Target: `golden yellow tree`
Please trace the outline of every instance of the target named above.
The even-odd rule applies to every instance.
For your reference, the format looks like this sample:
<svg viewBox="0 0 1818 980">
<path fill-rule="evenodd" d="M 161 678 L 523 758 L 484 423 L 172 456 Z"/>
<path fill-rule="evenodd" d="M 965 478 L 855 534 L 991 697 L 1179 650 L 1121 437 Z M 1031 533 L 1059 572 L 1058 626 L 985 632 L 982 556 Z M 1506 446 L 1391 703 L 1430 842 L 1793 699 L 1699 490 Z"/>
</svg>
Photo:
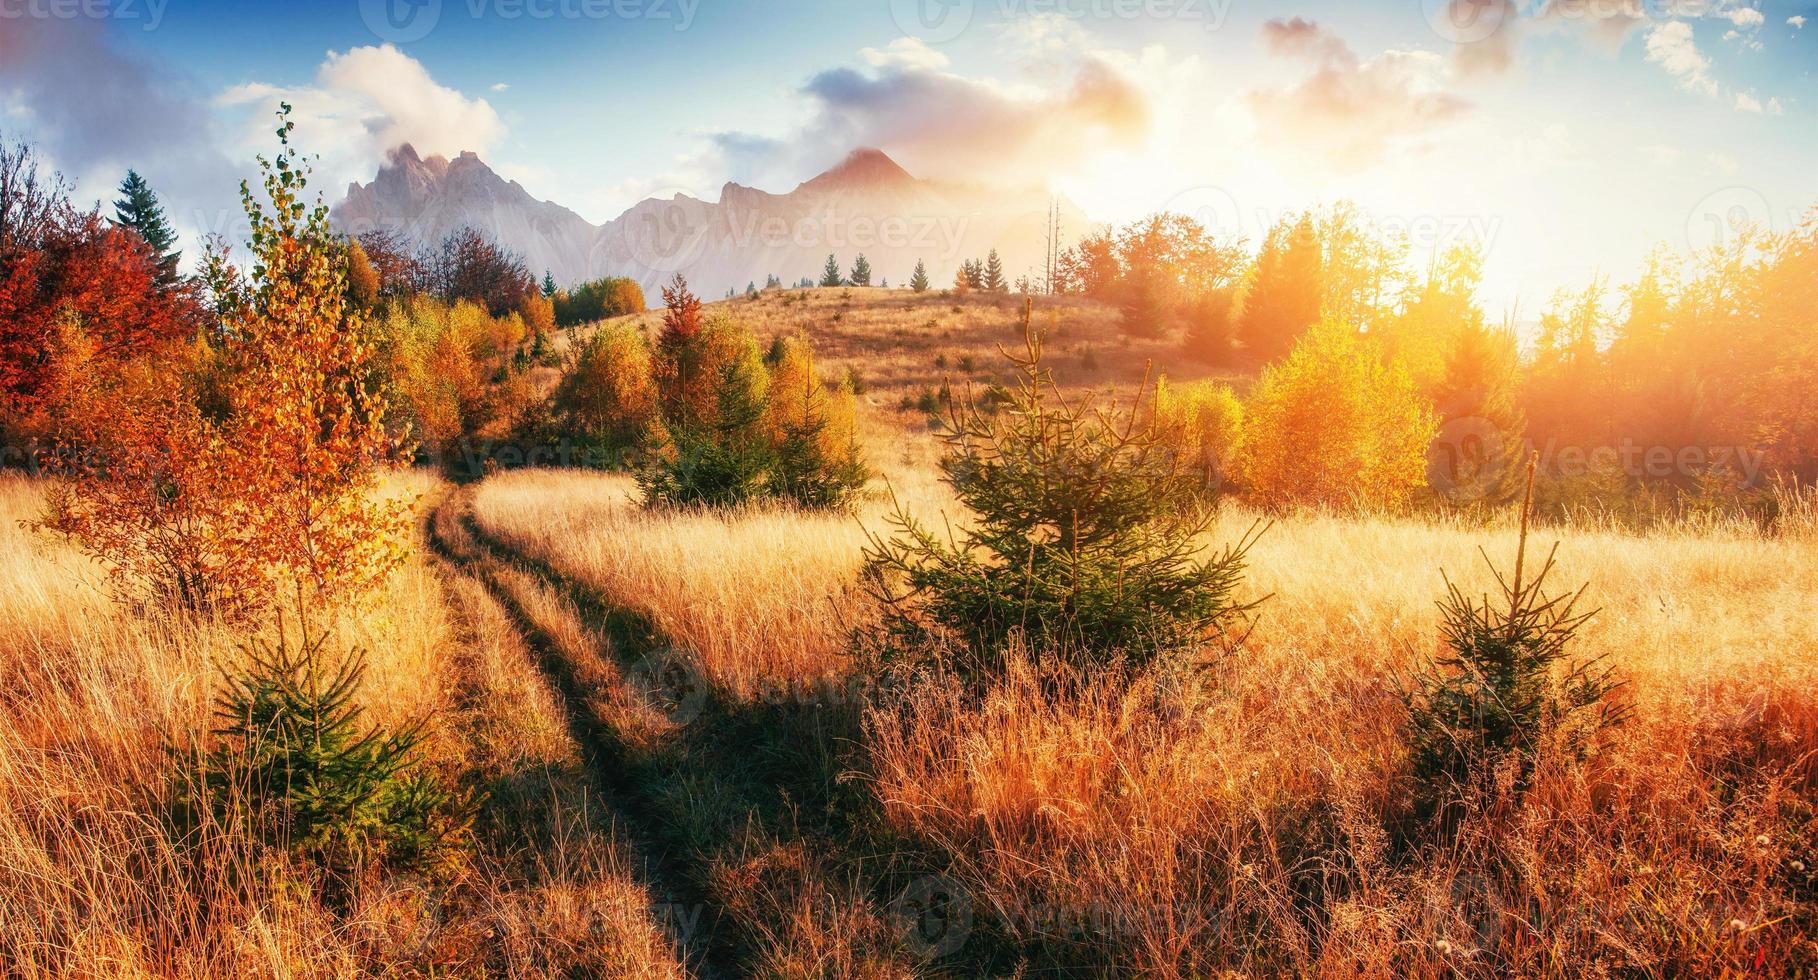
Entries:
<svg viewBox="0 0 1818 980">
<path fill-rule="evenodd" d="M 1338 321 L 1325 321 L 1307 333 L 1284 361 L 1265 370 L 1248 404 L 1241 472 L 1251 492 L 1264 504 L 1298 503 L 1349 508 L 1397 508 L 1425 484 L 1425 454 L 1435 432 L 1435 417 L 1401 366 L 1387 362 L 1375 345 Z"/>
<path fill-rule="evenodd" d="M 1172 386 L 1164 376 L 1157 384 L 1153 416 L 1159 439 L 1175 451 L 1183 464 L 1199 475 L 1203 489 L 1218 491 L 1233 473 L 1242 444 L 1244 419 L 1243 405 L 1228 385 L 1213 381 L 1202 381 Z"/>
<path fill-rule="evenodd" d="M 401 560 L 410 502 L 379 500 L 377 470 L 398 448 L 384 430 L 386 403 L 373 370 L 374 354 L 362 312 L 346 303 L 345 249 L 330 230 L 327 205 L 303 202 L 309 171 L 290 144 L 289 104 L 280 110 L 276 160 L 259 159 L 266 204 L 243 182 L 240 195 L 250 223 L 253 265 L 243 278 L 218 255 L 209 268 L 233 377 L 225 438 L 232 445 L 251 526 L 246 538 L 276 583 L 309 588 L 331 598 L 368 592 Z"/>
<path fill-rule="evenodd" d="M 244 277 L 228 263 L 226 252 L 212 249 L 206 265 L 218 316 L 212 343 L 198 344 L 190 359 L 151 359 L 74 392 L 89 430 L 72 440 L 86 455 L 69 466 L 42 525 L 65 534 L 112 568 L 125 590 L 232 618 L 255 614 L 282 589 L 336 598 L 368 591 L 400 560 L 409 502 L 378 500 L 377 468 L 395 449 L 383 426 L 386 407 L 371 372 L 372 353 L 361 312 L 347 301 L 346 248 L 329 230 L 326 205 L 307 206 L 300 199 L 308 174 L 296 166 L 286 105 L 277 131 L 282 149 L 274 161 L 260 159 L 268 205 L 242 183 L 242 200 L 250 220 L 252 264 Z"/>
</svg>

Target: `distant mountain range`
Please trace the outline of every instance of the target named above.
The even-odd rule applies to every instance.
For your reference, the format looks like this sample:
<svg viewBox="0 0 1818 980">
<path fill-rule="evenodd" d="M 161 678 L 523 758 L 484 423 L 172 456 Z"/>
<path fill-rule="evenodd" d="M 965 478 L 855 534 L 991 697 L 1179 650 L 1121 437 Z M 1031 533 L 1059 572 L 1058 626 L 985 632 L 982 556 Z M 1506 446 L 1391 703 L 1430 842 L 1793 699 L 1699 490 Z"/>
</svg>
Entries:
<svg viewBox="0 0 1818 980">
<path fill-rule="evenodd" d="M 654 301 L 658 287 L 680 271 L 702 297 L 715 297 L 776 275 L 786 284 L 819 275 L 830 252 L 848 273 L 858 254 L 865 254 L 874 278 L 905 286 L 918 259 L 924 262 L 935 287 L 949 286 L 962 262 L 997 248 L 1008 278 L 1042 276 L 1050 198 L 1042 190 L 1010 191 L 917 179 L 876 148 L 856 150 L 837 166 L 782 195 L 727 182 L 714 203 L 683 195 L 643 200 L 606 225 L 595 225 L 556 203 L 537 200 L 517 182 L 503 179 L 470 151 L 450 161 L 438 155 L 423 159 L 408 143 L 393 150 L 372 183 L 352 184 L 332 214 L 337 227 L 353 233 L 389 226 L 420 242 L 431 242 L 467 225 L 521 254 L 538 278 L 547 270 L 563 286 L 610 274 L 636 278 Z M 1085 215 L 1064 200 L 1060 202 L 1063 237 L 1070 240 L 1088 229 Z"/>
</svg>

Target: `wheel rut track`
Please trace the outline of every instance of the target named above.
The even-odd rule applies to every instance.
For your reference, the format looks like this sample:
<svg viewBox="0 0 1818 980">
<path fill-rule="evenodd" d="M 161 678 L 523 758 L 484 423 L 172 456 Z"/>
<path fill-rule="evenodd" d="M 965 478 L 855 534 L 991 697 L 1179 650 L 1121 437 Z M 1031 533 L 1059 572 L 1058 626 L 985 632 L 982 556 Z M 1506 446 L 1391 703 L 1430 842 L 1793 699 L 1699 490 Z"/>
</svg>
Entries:
<svg viewBox="0 0 1818 980">
<path fill-rule="evenodd" d="M 478 583 L 498 604 L 560 699 L 569 731 L 581 752 L 590 778 L 640 862 L 643 881 L 655 901 L 683 909 L 683 929 L 653 908 L 650 918 L 676 941 L 686 975 L 704 980 L 746 976 L 739 952 L 729 941 L 720 910 L 696 882 L 697 869 L 685 857 L 655 843 L 661 836 L 648 830 L 659 821 L 644 805 L 641 790 L 630 780 L 625 750 L 616 732 L 586 707 L 590 689 L 560 647 L 524 605 L 495 578 L 500 567 L 524 571 L 572 602 L 584 617 L 607 627 L 615 651 L 608 659 L 621 663 L 640 654 L 643 649 L 622 649 L 627 642 L 646 649 L 654 638 L 636 627 L 637 616 L 606 606 L 557 574 L 544 563 L 511 554 L 477 530 L 468 512 L 473 487 L 464 485 L 449 493 L 429 517 L 427 538 L 432 552 L 453 571 Z M 460 532 L 448 534 L 451 525 Z"/>
</svg>

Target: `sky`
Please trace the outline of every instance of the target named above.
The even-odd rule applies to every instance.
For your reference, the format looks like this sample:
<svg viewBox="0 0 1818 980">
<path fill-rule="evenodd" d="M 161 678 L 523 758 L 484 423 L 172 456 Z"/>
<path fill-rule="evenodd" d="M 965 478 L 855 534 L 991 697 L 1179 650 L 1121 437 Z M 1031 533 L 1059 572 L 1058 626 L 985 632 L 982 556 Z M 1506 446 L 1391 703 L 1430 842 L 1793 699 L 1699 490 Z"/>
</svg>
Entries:
<svg viewBox="0 0 1818 980">
<path fill-rule="evenodd" d="M 1485 249 L 1485 301 L 1492 314 L 1530 318 L 1557 288 L 1632 278 L 1657 245 L 1689 254 L 1728 237 L 1745 220 L 1784 231 L 1818 203 L 1818 0 L 909 0 L 342 0 L 314 3 L 207 0 L 0 0 L 0 136 L 31 140 L 87 200 L 106 199 L 129 166 L 159 190 L 184 238 L 236 228 L 238 180 L 273 146 L 271 114 L 280 100 L 295 106 L 296 142 L 317 156 L 317 185 L 332 204 L 351 180 L 370 180 L 389 148 L 408 140 L 424 155 L 471 150 L 534 194 L 604 222 L 644 197 L 684 192 L 714 200 L 727 180 L 784 192 L 861 146 L 878 146 L 916 175 L 988 185 L 1042 185 L 1073 200 L 1095 221 L 1122 222 L 1164 209 L 1191 213 L 1218 234 L 1255 243 L 1281 215 L 1347 198 L 1411 243 L 1417 265 L 1435 248 L 1472 238 Z"/>
</svg>

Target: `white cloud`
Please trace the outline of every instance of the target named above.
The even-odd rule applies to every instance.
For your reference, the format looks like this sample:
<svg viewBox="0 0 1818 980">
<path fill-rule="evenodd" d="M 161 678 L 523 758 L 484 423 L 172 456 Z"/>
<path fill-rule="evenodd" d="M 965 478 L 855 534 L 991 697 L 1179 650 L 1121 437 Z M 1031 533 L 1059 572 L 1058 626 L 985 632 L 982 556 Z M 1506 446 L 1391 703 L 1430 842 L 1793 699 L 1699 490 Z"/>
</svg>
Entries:
<svg viewBox="0 0 1818 980">
<path fill-rule="evenodd" d="M 490 90 L 496 93 L 501 93 L 507 91 L 510 87 L 508 83 L 500 82 L 490 86 Z"/>
<path fill-rule="evenodd" d="M 1761 114 L 1764 110 L 1763 105 L 1759 99 L 1753 95 L 1745 92 L 1737 94 L 1735 107 L 1737 111 L 1756 114 Z"/>
<path fill-rule="evenodd" d="M 1038 64 L 1051 61 L 1068 59 L 1089 46 L 1089 38 L 1084 28 L 1073 18 L 1059 12 L 1044 12 L 1030 15 L 1007 23 L 999 30 L 1008 54 L 1019 62 Z"/>
<path fill-rule="evenodd" d="M 1758 9 L 1751 7 L 1739 7 L 1729 11 L 1723 15 L 1734 25 L 1738 28 L 1746 30 L 1756 29 L 1765 24 L 1765 15 Z"/>
<path fill-rule="evenodd" d="M 883 48 L 863 48 L 858 54 L 863 67 L 841 67 L 816 72 L 801 88 L 805 123 L 783 138 L 735 131 L 713 134 L 709 148 L 677 169 L 683 174 L 721 173 L 740 183 L 772 187 L 823 170 L 857 147 L 879 147 L 917 176 L 1023 184 L 1040 183 L 1058 170 L 1078 163 L 1082 143 L 1124 144 L 1142 138 L 1150 123 L 1150 98 L 1114 60 L 1080 48 L 1086 38 L 1051 25 L 1031 37 L 1044 37 L 1045 63 L 1027 79 L 1014 84 L 950 72 L 948 58 L 916 38 L 899 38 Z M 676 182 L 693 187 L 705 182 L 691 179 Z"/>
<path fill-rule="evenodd" d="M 945 54 L 930 47 L 920 37 L 906 36 L 895 39 L 882 49 L 866 48 L 860 50 L 859 55 L 870 67 L 882 69 L 900 69 L 926 71 L 935 71 L 948 67 L 949 59 Z"/>
<path fill-rule="evenodd" d="M 1656 25 L 1649 30 L 1646 37 L 1646 56 L 1648 61 L 1655 63 L 1679 80 L 1681 86 L 1690 91 L 1713 96 L 1718 93 L 1718 86 L 1708 75 L 1712 61 L 1697 48 L 1692 26 L 1684 21 L 1667 21 Z"/>
<path fill-rule="evenodd" d="M 1321 155 L 1333 170 L 1344 172 L 1364 170 L 1379 162 L 1394 146 L 1448 124 L 1468 112 L 1470 104 L 1447 91 L 1446 59 L 1430 52 L 1389 50 L 1368 59 L 1361 58 L 1339 37 L 1310 21 L 1295 18 L 1265 23 L 1264 39 L 1272 54 L 1311 62 L 1313 73 L 1286 88 L 1254 90 L 1248 100 L 1260 130 L 1286 148 Z"/>
<path fill-rule="evenodd" d="M 329 53 L 310 85 L 285 87 L 255 81 L 230 88 L 216 98 L 219 105 L 248 111 L 242 156 L 269 150 L 270 115 L 280 101 L 292 104 L 299 146 L 320 156 L 317 172 L 334 185 L 370 178 L 389 150 L 408 142 L 423 156 L 438 154 L 451 158 L 468 149 L 485 156 L 502 142 L 507 127 L 485 99 L 472 99 L 435 81 L 423 64 L 388 44 Z"/>
<path fill-rule="evenodd" d="M 217 128 L 205 102 L 185 78 L 112 42 L 100 21 L 90 18 L 21 17 L 0 25 L 0 119 L 9 123 L 7 136 L 33 139 L 48 166 L 60 169 L 74 182 L 74 198 L 83 205 L 112 200 L 114 188 L 130 166 L 143 175 L 159 195 L 181 239 L 186 264 L 201 255 L 196 239 L 204 233 L 230 230 L 238 214 L 237 184 L 247 168 L 220 152 Z"/>
<path fill-rule="evenodd" d="M 1798 30 L 1804 27 L 1808 19 L 1802 15 L 1795 15 L 1788 18 L 1786 23 Z"/>
</svg>

